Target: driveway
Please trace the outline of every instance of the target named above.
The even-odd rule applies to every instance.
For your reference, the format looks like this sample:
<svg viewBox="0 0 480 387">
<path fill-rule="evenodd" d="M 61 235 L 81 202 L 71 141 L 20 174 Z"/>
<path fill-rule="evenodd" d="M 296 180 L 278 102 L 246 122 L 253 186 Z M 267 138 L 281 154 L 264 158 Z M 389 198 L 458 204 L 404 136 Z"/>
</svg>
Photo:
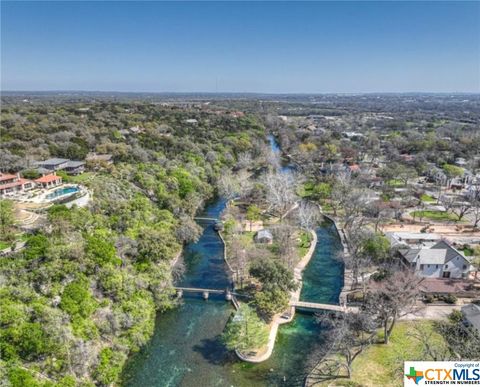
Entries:
<svg viewBox="0 0 480 387">
<path fill-rule="evenodd" d="M 455 310 L 460 310 L 463 305 L 424 305 L 419 307 L 418 311 L 413 312 L 401 317 L 402 320 L 418 320 L 422 319 L 431 320 L 439 320 L 446 319 L 451 312 Z"/>
</svg>

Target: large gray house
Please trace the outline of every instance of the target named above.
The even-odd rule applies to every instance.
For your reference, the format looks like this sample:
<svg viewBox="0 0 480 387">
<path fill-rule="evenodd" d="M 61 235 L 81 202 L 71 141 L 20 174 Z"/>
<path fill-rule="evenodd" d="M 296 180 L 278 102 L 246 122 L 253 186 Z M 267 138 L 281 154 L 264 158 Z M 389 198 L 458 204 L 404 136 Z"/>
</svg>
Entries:
<svg viewBox="0 0 480 387">
<path fill-rule="evenodd" d="M 472 265 L 468 258 L 463 255 L 445 241 L 441 241 L 428 248 L 422 248 L 400 249 L 399 253 L 404 264 L 411 269 L 419 276 L 429 278 L 467 278 L 469 273 L 474 270 Z"/>
</svg>

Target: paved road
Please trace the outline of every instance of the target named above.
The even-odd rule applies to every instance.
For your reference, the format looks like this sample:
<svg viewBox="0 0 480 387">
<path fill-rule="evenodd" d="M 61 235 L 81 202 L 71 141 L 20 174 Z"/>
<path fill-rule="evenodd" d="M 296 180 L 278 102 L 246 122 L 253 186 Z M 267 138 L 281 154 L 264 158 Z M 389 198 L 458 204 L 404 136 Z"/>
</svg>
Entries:
<svg viewBox="0 0 480 387">
<path fill-rule="evenodd" d="M 403 320 L 417 320 L 422 319 L 439 320 L 446 319 L 451 312 L 455 310 L 460 310 L 462 305 L 429 305 L 418 308 L 420 309 L 412 313 L 406 315 L 401 318 Z"/>
</svg>

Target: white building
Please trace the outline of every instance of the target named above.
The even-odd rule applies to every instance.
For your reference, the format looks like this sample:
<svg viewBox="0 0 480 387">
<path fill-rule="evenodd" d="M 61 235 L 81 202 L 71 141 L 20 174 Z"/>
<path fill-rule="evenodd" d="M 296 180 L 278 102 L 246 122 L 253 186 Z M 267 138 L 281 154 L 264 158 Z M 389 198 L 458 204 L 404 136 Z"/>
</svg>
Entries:
<svg viewBox="0 0 480 387">
<path fill-rule="evenodd" d="M 415 247 L 419 248 L 426 247 L 431 247 L 435 244 L 441 240 L 440 235 L 432 233 L 426 233 L 404 232 L 385 232 L 385 237 L 389 240 L 392 247 L 401 247 L 402 245 L 406 248 L 411 247 Z"/>
<path fill-rule="evenodd" d="M 429 248 L 418 248 L 404 249 L 399 251 L 404 264 L 415 272 L 418 276 L 428 278 L 453 278 L 457 279 L 466 278 L 470 272 L 474 270 L 473 266 L 467 258 L 454 248 L 444 241 L 440 241 Z"/>
</svg>

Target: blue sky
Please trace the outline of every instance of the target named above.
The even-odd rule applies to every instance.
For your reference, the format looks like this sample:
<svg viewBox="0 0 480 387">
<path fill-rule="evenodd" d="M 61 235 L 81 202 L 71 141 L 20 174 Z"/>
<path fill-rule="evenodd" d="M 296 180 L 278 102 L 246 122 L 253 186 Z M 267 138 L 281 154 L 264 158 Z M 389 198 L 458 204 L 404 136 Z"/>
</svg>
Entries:
<svg viewBox="0 0 480 387">
<path fill-rule="evenodd" d="M 3 90 L 49 90 L 168 91 L 182 92 L 205 91 L 312 93 L 347 92 L 397 92 L 420 91 L 443 92 L 480 92 L 480 2 L 165 2 L 1 2 L 1 85 Z"/>
</svg>

